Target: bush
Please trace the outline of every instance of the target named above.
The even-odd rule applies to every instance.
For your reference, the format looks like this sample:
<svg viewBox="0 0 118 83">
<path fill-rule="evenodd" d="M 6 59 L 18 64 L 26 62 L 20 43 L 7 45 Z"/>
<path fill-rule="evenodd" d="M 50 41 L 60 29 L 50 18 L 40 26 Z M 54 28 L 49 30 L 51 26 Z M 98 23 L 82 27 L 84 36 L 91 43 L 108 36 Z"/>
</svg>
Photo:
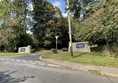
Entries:
<svg viewBox="0 0 118 83">
<path fill-rule="evenodd" d="M 68 51 L 68 49 L 66 48 L 62 48 L 62 51 Z"/>
<path fill-rule="evenodd" d="M 54 53 L 57 53 L 57 50 L 53 48 L 53 49 L 50 50 Z"/>
<path fill-rule="evenodd" d="M 31 53 L 35 53 L 36 51 L 36 49 L 31 49 Z"/>
<path fill-rule="evenodd" d="M 109 46 L 104 46 L 103 50 L 103 54 L 106 56 L 115 57 L 115 58 L 118 57 L 118 49 L 117 45 L 113 45 Z"/>
</svg>

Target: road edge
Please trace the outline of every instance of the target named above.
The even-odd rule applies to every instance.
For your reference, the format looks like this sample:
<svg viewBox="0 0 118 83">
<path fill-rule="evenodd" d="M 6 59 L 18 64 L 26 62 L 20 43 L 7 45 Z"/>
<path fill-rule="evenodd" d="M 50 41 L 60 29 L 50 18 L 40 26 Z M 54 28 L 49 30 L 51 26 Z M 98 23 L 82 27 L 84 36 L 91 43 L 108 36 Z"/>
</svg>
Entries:
<svg viewBox="0 0 118 83">
<path fill-rule="evenodd" d="M 75 70 L 82 70 L 82 71 L 86 71 L 86 72 L 92 73 L 90 72 L 91 69 L 92 71 L 96 71 L 96 70 L 100 72 L 100 75 L 102 75 L 102 76 L 111 76 L 111 77 L 115 77 L 118 78 L 118 74 L 115 73 L 112 73 L 112 72 L 102 71 L 102 70 L 100 70 L 100 68 L 92 68 L 88 66 L 87 67 L 73 67 L 72 65 L 74 64 L 72 62 L 69 62 L 69 61 L 54 60 L 54 59 L 42 59 L 42 56 L 41 56 L 42 61 L 47 62 L 47 63 L 55 64 L 55 65 L 58 65 L 62 67 L 65 67 L 65 68 L 71 68 L 71 69 L 75 69 Z M 60 63 L 67 63 L 64 65 Z M 78 63 L 78 64 L 84 65 L 84 64 Z M 69 67 L 68 65 L 70 65 Z M 94 72 L 93 74 L 95 74 Z M 55 61 L 56 61 L 56 64 Z M 98 66 L 95 66 L 98 67 Z M 60 61 L 58 62 L 58 61 Z M 70 64 L 69 63 L 70 63 Z M 77 63 L 76 63 L 77 64 Z"/>
</svg>

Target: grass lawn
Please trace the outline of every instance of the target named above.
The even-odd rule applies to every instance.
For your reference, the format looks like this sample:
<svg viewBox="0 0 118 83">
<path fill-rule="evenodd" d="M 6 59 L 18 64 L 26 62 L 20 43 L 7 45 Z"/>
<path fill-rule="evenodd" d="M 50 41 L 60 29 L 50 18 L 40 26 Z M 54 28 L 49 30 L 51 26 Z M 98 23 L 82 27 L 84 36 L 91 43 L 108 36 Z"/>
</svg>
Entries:
<svg viewBox="0 0 118 83">
<path fill-rule="evenodd" d="M 118 67 L 118 58 L 111 57 L 107 56 L 103 56 L 102 53 L 98 52 L 85 53 L 75 52 L 74 54 L 74 58 L 72 58 L 68 52 L 60 52 L 62 53 L 59 53 L 55 54 L 57 53 L 48 54 L 42 57 L 42 58 L 47 59 L 54 59 L 67 61 L 79 63 L 87 64 L 91 64 L 103 66 Z"/>
<path fill-rule="evenodd" d="M 6 53 L 0 52 L 0 56 L 10 56 L 19 55 L 21 53 Z"/>
</svg>

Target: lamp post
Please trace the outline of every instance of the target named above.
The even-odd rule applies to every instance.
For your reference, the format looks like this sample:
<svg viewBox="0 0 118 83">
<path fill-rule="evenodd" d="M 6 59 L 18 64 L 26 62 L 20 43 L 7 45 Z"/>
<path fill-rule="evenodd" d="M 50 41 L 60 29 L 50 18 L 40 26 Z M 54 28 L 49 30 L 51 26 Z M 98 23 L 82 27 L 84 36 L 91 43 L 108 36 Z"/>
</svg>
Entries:
<svg viewBox="0 0 118 83">
<path fill-rule="evenodd" d="M 1 51 L 1 40 L 0 42 L 0 53 Z M 1 32 L 0 35 L 0 39 L 2 40 L 1 36 Z"/>
<path fill-rule="evenodd" d="M 57 50 L 57 44 L 58 36 L 55 36 L 56 42 L 56 52 Z"/>
<path fill-rule="evenodd" d="M 69 45 L 70 53 L 73 58 L 73 54 L 72 41 L 72 32 L 71 28 L 70 15 L 69 2 L 69 0 L 67 0 L 67 9 L 68 13 L 67 11 L 68 15 L 68 20 L 69 32 L 69 41 L 70 39 Z"/>
</svg>

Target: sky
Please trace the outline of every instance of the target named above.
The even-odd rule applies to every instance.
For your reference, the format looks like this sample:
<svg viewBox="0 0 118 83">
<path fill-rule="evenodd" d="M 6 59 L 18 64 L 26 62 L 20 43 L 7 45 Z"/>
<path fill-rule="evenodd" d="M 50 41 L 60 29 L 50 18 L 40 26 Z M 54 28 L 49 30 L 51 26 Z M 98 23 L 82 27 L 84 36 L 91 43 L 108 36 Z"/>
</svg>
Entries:
<svg viewBox="0 0 118 83">
<path fill-rule="evenodd" d="M 68 15 L 65 13 L 65 4 L 64 0 L 47 0 L 50 2 L 55 6 L 59 7 L 62 12 L 62 14 L 64 17 Z"/>
</svg>

